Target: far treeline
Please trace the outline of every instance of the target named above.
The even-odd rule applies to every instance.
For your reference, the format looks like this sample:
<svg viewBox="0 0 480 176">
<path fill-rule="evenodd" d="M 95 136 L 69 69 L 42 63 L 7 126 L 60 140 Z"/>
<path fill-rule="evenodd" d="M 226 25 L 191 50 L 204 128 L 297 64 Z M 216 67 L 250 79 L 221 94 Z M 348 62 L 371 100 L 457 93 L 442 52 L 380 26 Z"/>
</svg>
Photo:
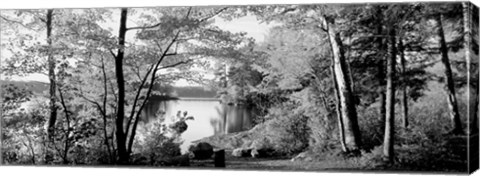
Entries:
<svg viewBox="0 0 480 176">
<path fill-rule="evenodd" d="M 281 5 L 195 7 L 165 7 L 101 9 L 6 10 L 1 12 L 2 51 L 8 52 L 2 60 L 1 74 L 7 76 L 23 76 L 34 73 L 46 74 L 49 78 L 48 91 L 40 95 L 11 84 L 2 84 L 2 163 L 24 164 L 136 164 L 136 156 L 149 156 L 152 160 L 180 155 L 178 140 L 166 136 L 164 131 L 152 131 L 146 137 L 137 135 L 138 122 L 150 97 L 170 93 L 169 87 L 182 78 L 202 85 L 217 93 L 205 91 L 199 93 L 245 105 L 254 110 L 255 130 L 265 128 L 263 140 L 282 156 L 294 156 L 304 152 L 317 161 L 337 162 L 340 166 L 358 168 L 391 168 L 426 170 L 467 170 L 467 151 L 451 145 L 453 140 L 460 140 L 459 146 L 467 147 L 466 137 L 478 134 L 478 8 L 467 2 L 408 3 Z M 215 20 L 232 21 L 247 16 L 255 16 L 259 21 L 273 25 L 264 41 L 258 42 L 242 33 L 227 32 L 215 25 Z M 214 72 L 214 79 L 206 79 L 198 68 Z M 104 25 L 113 21 L 120 26 L 114 30 Z M 192 88 L 174 89 L 179 95 Z M 30 108 L 23 108 L 26 101 L 31 103 Z"/>
</svg>

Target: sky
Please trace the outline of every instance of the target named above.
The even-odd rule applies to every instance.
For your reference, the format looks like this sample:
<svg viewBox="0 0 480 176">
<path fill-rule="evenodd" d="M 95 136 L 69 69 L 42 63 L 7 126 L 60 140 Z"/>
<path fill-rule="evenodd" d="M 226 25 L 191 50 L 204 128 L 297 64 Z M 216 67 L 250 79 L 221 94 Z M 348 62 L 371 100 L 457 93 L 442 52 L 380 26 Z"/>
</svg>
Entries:
<svg viewBox="0 0 480 176">
<path fill-rule="evenodd" d="M 214 25 L 216 25 L 220 28 L 234 33 L 241 32 L 245 32 L 248 37 L 254 38 L 256 42 L 262 42 L 268 31 L 273 25 L 271 24 L 268 25 L 264 23 L 260 23 L 255 16 L 249 15 L 244 17 L 232 20 L 233 21 L 226 21 L 216 17 Z M 43 74 L 32 74 L 25 77 L 20 77 L 16 76 L 12 77 L 12 80 L 27 81 L 34 81 L 49 82 L 48 77 Z M 119 16 L 119 12 L 115 11 L 112 15 L 113 21 L 104 23 L 101 26 L 107 29 L 109 28 L 115 30 L 111 32 L 115 35 L 118 33 L 115 29 L 117 29 L 119 24 L 115 17 Z M 184 80 L 181 80 L 176 83 L 176 86 L 187 86 L 192 85 Z M 132 19 L 127 22 L 127 27 L 132 26 L 137 26 Z M 133 33 L 127 33 L 127 40 L 133 40 Z"/>
</svg>

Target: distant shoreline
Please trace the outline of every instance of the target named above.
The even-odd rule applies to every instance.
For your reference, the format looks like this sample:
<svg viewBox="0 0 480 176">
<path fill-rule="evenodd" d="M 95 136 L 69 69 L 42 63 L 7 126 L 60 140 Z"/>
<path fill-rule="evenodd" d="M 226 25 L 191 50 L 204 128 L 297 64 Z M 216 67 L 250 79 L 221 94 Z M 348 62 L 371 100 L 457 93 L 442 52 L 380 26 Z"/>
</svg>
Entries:
<svg viewBox="0 0 480 176">
<path fill-rule="evenodd" d="M 194 101 L 220 101 L 220 99 L 216 98 L 211 98 L 195 97 L 178 97 L 178 100 Z"/>
</svg>

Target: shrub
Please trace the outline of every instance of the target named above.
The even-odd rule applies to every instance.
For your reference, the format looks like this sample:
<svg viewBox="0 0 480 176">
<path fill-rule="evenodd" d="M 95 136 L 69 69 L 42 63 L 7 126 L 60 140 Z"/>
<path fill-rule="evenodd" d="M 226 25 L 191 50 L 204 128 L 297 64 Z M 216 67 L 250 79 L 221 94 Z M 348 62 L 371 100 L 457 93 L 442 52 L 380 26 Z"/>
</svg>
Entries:
<svg viewBox="0 0 480 176">
<path fill-rule="evenodd" d="M 286 103 L 278 107 L 272 108 L 267 116 L 271 116 L 271 120 L 267 121 L 265 125 L 264 134 L 266 137 L 265 141 L 267 141 L 274 145 L 274 148 L 277 152 L 289 155 L 303 151 L 307 147 L 310 133 L 310 129 L 307 125 L 308 121 L 308 117 L 297 113 L 292 113 L 293 104 Z"/>
</svg>

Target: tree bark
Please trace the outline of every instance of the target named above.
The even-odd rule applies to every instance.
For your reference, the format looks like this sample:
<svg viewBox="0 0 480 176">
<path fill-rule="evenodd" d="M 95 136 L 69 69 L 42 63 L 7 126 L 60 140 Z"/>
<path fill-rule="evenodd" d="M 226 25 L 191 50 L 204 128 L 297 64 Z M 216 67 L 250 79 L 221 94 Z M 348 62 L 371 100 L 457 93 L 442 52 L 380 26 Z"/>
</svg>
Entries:
<svg viewBox="0 0 480 176">
<path fill-rule="evenodd" d="M 333 55 L 333 62 L 335 75 L 335 79 L 338 85 L 338 89 L 340 98 L 340 103 L 342 118 L 344 126 L 345 138 L 345 143 L 348 151 L 358 151 L 361 145 L 360 132 L 357 119 L 356 107 L 355 106 L 354 97 L 351 88 L 351 81 L 348 76 L 349 75 L 345 59 L 342 42 L 339 33 L 335 32 L 334 22 L 331 18 L 330 20 L 326 17 L 324 17 L 324 25 L 327 29 Z"/>
<path fill-rule="evenodd" d="M 445 68 L 445 78 L 447 82 L 446 89 L 449 110 L 450 110 L 450 117 L 452 125 L 452 129 L 451 133 L 454 134 L 463 134 L 464 132 L 463 131 L 459 113 L 458 109 L 458 105 L 455 93 L 455 89 L 453 77 L 448 55 L 448 50 L 444 34 L 442 22 L 442 15 L 440 14 L 436 16 L 437 28 L 437 34 L 439 37 L 441 57 L 441 60 Z"/>
<path fill-rule="evenodd" d="M 63 164 L 68 164 L 68 158 L 69 146 L 70 148 L 69 143 L 70 142 L 69 137 L 71 131 L 70 126 L 70 110 L 69 112 L 62 92 L 60 88 L 58 90 L 61 104 L 64 110 L 66 121 L 67 130 L 65 132 L 64 150 L 63 155 Z"/>
<path fill-rule="evenodd" d="M 347 147 L 345 143 L 345 133 L 344 124 L 342 119 L 342 115 L 340 101 L 340 97 L 338 87 L 338 83 L 337 85 L 336 78 L 333 64 L 331 67 L 332 82 L 333 80 L 334 84 L 334 91 L 336 103 L 335 102 L 336 109 L 336 113 L 337 117 L 339 134 L 340 138 L 340 142 L 342 147 L 342 150 L 345 152 L 349 152 Z"/>
<path fill-rule="evenodd" d="M 48 53 L 47 59 L 48 65 L 48 75 L 50 83 L 49 92 L 49 97 L 50 101 L 49 103 L 50 115 L 47 124 L 48 124 L 47 129 L 47 146 L 45 156 L 45 161 L 48 165 L 53 159 L 53 152 L 49 150 L 53 148 L 55 129 L 55 125 L 57 117 L 56 96 L 56 84 L 55 69 L 56 65 L 55 60 L 53 56 L 52 36 L 52 31 L 53 9 L 47 10 L 46 19 L 45 24 L 46 22 Z"/>
<path fill-rule="evenodd" d="M 391 28 L 389 39 L 390 46 L 389 49 L 389 59 L 387 59 L 387 73 L 386 96 L 386 114 L 385 129 L 383 147 L 383 153 L 385 158 L 390 162 L 394 162 L 394 147 L 393 149 L 394 141 L 394 135 L 395 129 L 394 131 L 395 96 L 395 83 L 394 85 L 396 70 L 395 71 L 396 60 L 396 56 L 397 52 L 395 44 L 396 44 L 395 34 L 395 30 Z"/>
<path fill-rule="evenodd" d="M 403 81 L 402 88 L 402 93 L 401 102 L 403 110 L 402 113 L 402 118 L 403 125 L 402 123 L 403 128 L 407 129 L 409 125 L 408 116 L 408 87 L 406 83 L 406 62 L 405 58 L 403 41 L 400 38 L 399 40 L 399 50 L 401 66 Z"/>
<path fill-rule="evenodd" d="M 127 11 L 126 7 L 121 9 L 121 14 L 119 32 L 119 48 L 115 57 L 115 68 L 118 90 L 117 116 L 116 119 L 116 139 L 119 159 L 118 157 L 118 164 L 127 164 L 129 159 L 129 155 L 126 148 L 126 133 L 123 128 L 125 112 L 124 106 L 125 102 L 125 85 L 123 71 L 123 64 L 125 44 L 125 37 L 127 29 L 126 27 L 127 17 Z"/>
<path fill-rule="evenodd" d="M 103 109 L 102 111 L 100 108 L 100 112 L 102 116 L 103 122 L 104 141 L 105 144 L 109 155 L 109 159 L 111 163 L 113 163 L 115 159 L 114 159 L 110 145 L 109 136 L 108 138 L 107 123 L 108 123 L 107 118 L 107 100 L 108 96 L 107 77 L 105 69 L 105 66 L 104 57 L 101 58 L 102 63 L 101 65 L 103 80 L 104 92 L 102 105 Z"/>
<path fill-rule="evenodd" d="M 379 113 L 380 117 L 381 131 L 384 132 L 384 127 L 386 114 L 385 103 L 385 83 L 386 85 L 385 78 L 386 78 L 385 73 L 385 64 L 383 54 L 385 50 L 385 46 L 383 41 L 384 41 L 382 37 L 376 37 L 375 40 L 376 47 L 378 50 L 379 54 L 377 66 L 377 72 L 376 76 L 379 82 L 378 94 L 379 100 Z M 376 15 L 377 20 L 375 21 L 377 22 L 376 29 L 376 35 L 383 35 L 383 13 L 382 8 L 378 7 Z"/>
</svg>

